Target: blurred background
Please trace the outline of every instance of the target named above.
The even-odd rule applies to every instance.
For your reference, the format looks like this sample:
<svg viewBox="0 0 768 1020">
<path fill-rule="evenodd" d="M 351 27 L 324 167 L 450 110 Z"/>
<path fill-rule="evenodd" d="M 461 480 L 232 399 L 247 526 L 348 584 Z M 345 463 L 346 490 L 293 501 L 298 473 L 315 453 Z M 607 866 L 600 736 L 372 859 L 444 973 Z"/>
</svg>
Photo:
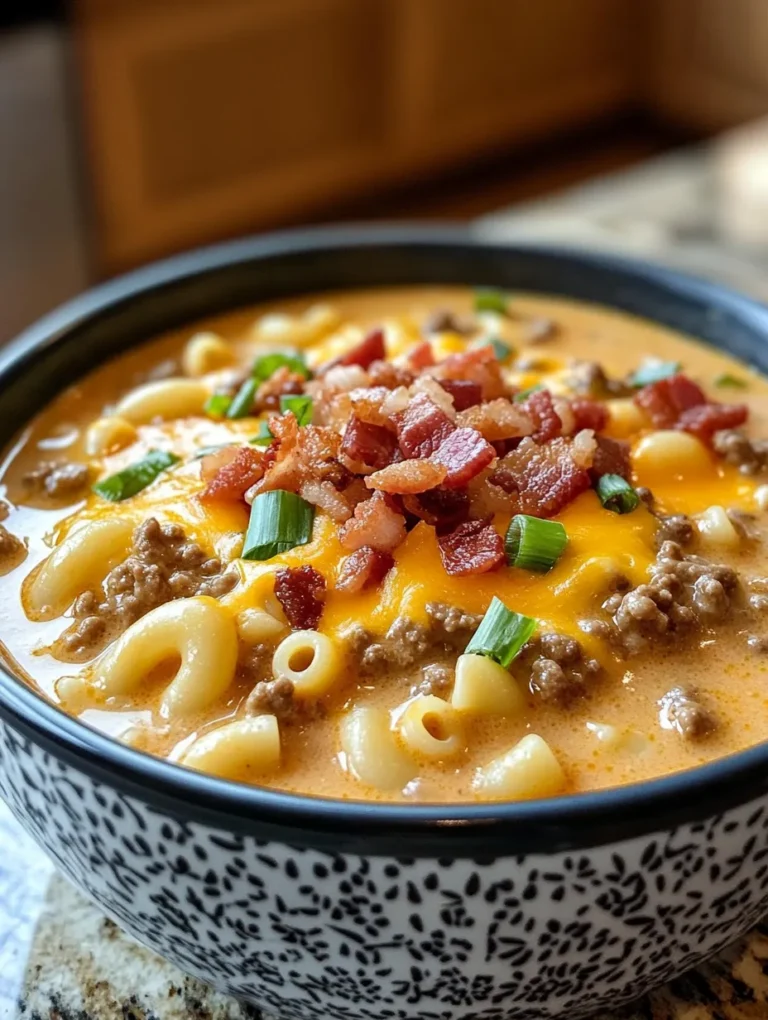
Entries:
<svg viewBox="0 0 768 1020">
<path fill-rule="evenodd" d="M 247 232 L 312 222 L 348 219 L 446 219 L 477 222 L 477 230 L 496 237 L 530 236 L 627 250 L 672 261 L 768 298 L 768 112 L 768 0 L 391 0 L 6 0 L 0 7 L 0 339 L 5 339 L 57 303 L 99 279 L 178 250 Z"/>
</svg>

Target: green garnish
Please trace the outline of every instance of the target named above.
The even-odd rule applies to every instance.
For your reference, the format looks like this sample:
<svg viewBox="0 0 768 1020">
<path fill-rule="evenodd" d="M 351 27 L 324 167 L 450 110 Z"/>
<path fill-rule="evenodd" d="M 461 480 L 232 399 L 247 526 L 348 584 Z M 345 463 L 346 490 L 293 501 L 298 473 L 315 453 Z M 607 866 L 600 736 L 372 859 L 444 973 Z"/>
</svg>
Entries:
<svg viewBox="0 0 768 1020">
<path fill-rule="evenodd" d="M 272 490 L 258 495 L 253 502 L 242 554 L 243 559 L 263 561 L 310 541 L 313 527 L 314 507 L 296 494 L 283 490 Z"/>
<path fill-rule="evenodd" d="M 287 367 L 290 371 L 301 375 L 306 379 L 311 378 L 311 372 L 303 358 L 299 355 L 291 355 L 279 352 L 274 352 L 257 357 L 252 368 L 252 376 L 260 382 L 268 380 L 280 367 Z"/>
<path fill-rule="evenodd" d="M 490 289 L 476 289 L 474 296 L 474 309 L 476 313 L 489 312 L 507 316 L 508 312 L 509 296 L 501 291 Z"/>
<path fill-rule="evenodd" d="M 528 399 L 532 394 L 542 390 L 545 388 L 543 384 L 538 383 L 528 388 L 520 391 L 513 396 L 513 402 L 517 403 L 521 403 Z"/>
<path fill-rule="evenodd" d="M 120 502 L 135 495 L 151 484 L 161 472 L 179 462 L 180 458 L 169 451 L 151 450 L 143 459 L 94 484 L 93 491 L 111 502 Z"/>
<path fill-rule="evenodd" d="M 640 388 L 671 377 L 678 373 L 681 368 L 681 363 L 676 361 L 662 362 L 654 362 L 650 361 L 642 365 L 633 373 L 629 376 L 629 382 L 633 387 Z"/>
<path fill-rule="evenodd" d="M 737 376 L 735 376 L 729 373 L 721 373 L 714 381 L 714 385 L 718 387 L 727 387 L 743 389 L 747 387 L 747 381 Z"/>
<path fill-rule="evenodd" d="M 249 378 L 243 383 L 235 396 L 232 400 L 226 415 L 227 419 L 237 419 L 249 416 L 252 412 L 253 405 L 259 383 L 255 379 Z"/>
<path fill-rule="evenodd" d="M 505 361 L 515 353 L 514 348 L 497 337 L 492 337 L 485 340 L 485 345 L 493 348 L 497 360 L 501 362 Z"/>
<path fill-rule="evenodd" d="M 490 658 L 507 668 L 518 655 L 535 630 L 538 621 L 509 610 L 500 599 L 494 597 L 479 627 L 464 651 L 469 654 L 479 654 Z"/>
<path fill-rule="evenodd" d="M 311 423 L 313 412 L 313 402 L 312 397 L 303 395 L 286 395 L 284 394 L 280 396 L 280 410 L 284 413 L 289 411 L 293 413 L 297 420 L 299 426 L 304 426 Z"/>
<path fill-rule="evenodd" d="M 560 522 L 519 514 L 511 520 L 505 539 L 505 548 L 508 565 L 536 572 L 544 573 L 553 568 L 567 545 L 568 537 L 564 527 Z"/>
<path fill-rule="evenodd" d="M 264 420 L 260 422 L 259 431 L 255 436 L 251 437 L 248 441 L 250 445 L 267 446 L 271 443 L 274 437 L 269 428 L 268 422 Z"/>
<path fill-rule="evenodd" d="M 204 405 L 204 410 L 209 416 L 222 418 L 226 417 L 232 403 L 232 397 L 227 394 L 221 393 L 214 393 L 208 399 Z"/>
<path fill-rule="evenodd" d="M 618 514 L 624 514 L 634 511 L 640 503 L 640 498 L 634 488 L 621 476 L 614 474 L 604 474 L 597 482 L 596 491 L 603 508 Z"/>
</svg>

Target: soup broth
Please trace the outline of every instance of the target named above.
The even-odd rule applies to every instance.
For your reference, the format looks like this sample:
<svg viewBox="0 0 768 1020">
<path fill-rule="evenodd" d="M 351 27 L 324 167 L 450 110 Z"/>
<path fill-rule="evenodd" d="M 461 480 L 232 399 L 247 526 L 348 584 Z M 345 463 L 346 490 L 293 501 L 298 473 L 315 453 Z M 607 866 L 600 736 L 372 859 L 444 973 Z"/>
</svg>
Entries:
<svg viewBox="0 0 768 1020">
<path fill-rule="evenodd" d="M 44 408 L 5 453 L 0 551 L 3 655 L 10 670 L 73 716 L 146 752 L 240 781 L 329 797 L 441 802 L 535 797 L 629 783 L 692 767 L 759 742 L 768 735 L 768 519 L 766 383 L 740 362 L 653 324 L 603 309 L 554 299 L 451 288 L 405 288 L 332 294 L 224 315 L 157 339 L 99 368 Z"/>
</svg>

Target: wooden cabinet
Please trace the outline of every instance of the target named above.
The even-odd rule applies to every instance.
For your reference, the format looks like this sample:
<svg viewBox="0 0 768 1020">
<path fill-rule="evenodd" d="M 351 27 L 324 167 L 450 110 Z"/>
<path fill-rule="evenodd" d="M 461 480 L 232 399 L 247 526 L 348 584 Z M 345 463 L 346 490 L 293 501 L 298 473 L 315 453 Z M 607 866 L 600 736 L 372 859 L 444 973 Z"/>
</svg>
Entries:
<svg viewBox="0 0 768 1020">
<path fill-rule="evenodd" d="M 635 6 L 624 0 L 421 0 L 75 0 L 74 11 L 75 53 L 97 264 L 107 273 L 190 245 L 323 212 L 330 203 L 426 175 L 442 165 L 469 160 L 488 151 L 584 123 L 624 104 L 636 92 L 638 73 Z"/>
</svg>

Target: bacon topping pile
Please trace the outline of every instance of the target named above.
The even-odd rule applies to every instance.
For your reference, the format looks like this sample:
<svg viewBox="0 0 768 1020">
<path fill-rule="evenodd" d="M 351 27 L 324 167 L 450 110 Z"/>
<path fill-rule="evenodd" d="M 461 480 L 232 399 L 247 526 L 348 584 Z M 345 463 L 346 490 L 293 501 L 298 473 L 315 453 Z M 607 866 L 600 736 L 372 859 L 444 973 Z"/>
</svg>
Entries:
<svg viewBox="0 0 768 1020">
<path fill-rule="evenodd" d="M 296 629 L 316 629 L 321 617 L 326 586 L 325 579 L 316 569 L 308 565 L 298 567 L 286 568 L 278 570 L 275 577 L 275 594 L 280 603 L 291 626 Z"/>
<path fill-rule="evenodd" d="M 485 573 L 501 565 L 505 557 L 503 540 L 489 521 L 471 520 L 458 525 L 453 531 L 438 535 L 439 550 L 446 572 L 451 575 L 460 576 Z"/>
<path fill-rule="evenodd" d="M 353 593 L 359 592 L 367 588 L 377 586 L 383 579 L 393 565 L 394 560 L 391 554 L 368 546 L 363 546 L 345 559 L 342 563 L 338 579 L 335 586 L 337 590 Z"/>
<path fill-rule="evenodd" d="M 708 444 L 716 431 L 740 426 L 746 421 L 748 414 L 747 405 L 732 405 L 709 401 L 699 386 L 683 374 L 679 373 L 668 378 L 659 380 L 642 388 L 635 396 L 635 401 L 646 413 L 655 427 L 661 429 L 680 429 L 690 433 Z"/>
</svg>

